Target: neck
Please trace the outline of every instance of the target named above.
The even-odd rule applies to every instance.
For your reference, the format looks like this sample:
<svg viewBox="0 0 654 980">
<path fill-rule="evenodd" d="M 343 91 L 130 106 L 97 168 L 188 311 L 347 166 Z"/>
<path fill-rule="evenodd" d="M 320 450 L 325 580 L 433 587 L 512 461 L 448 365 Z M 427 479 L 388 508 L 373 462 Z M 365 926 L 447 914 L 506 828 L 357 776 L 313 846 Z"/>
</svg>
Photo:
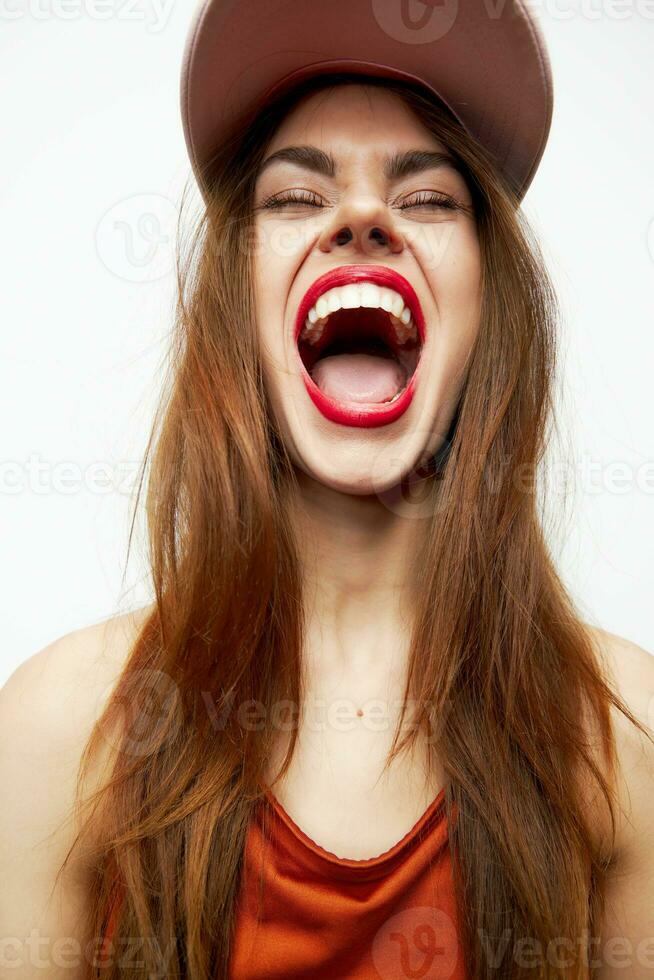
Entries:
<svg viewBox="0 0 654 980">
<path fill-rule="evenodd" d="M 341 493 L 316 482 L 304 474 L 299 474 L 293 514 L 303 569 L 307 648 L 305 653 L 307 668 L 322 675 L 335 669 L 346 672 L 403 670 L 407 659 L 411 618 L 410 563 L 420 522 L 401 515 L 376 495 L 359 496 Z"/>
</svg>

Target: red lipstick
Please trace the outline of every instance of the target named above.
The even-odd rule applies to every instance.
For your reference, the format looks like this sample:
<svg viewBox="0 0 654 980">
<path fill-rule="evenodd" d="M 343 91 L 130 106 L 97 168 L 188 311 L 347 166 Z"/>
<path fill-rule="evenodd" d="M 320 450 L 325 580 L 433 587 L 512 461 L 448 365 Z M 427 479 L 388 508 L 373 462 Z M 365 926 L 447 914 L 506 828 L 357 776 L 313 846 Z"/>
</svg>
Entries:
<svg viewBox="0 0 654 980">
<path fill-rule="evenodd" d="M 307 291 L 299 306 L 295 323 L 294 339 L 297 344 L 309 311 L 321 295 L 331 288 L 357 282 L 368 282 L 391 288 L 401 295 L 410 311 L 422 345 L 425 338 L 425 322 L 421 306 L 415 291 L 407 279 L 394 270 L 374 265 L 347 265 L 331 270 L 316 280 Z M 338 424 L 359 427 L 379 427 L 393 422 L 406 412 L 413 399 L 419 366 L 419 362 L 401 393 L 390 403 L 359 403 L 339 401 L 327 396 L 315 383 L 299 357 L 302 375 L 306 390 L 313 403 L 323 416 Z"/>
</svg>

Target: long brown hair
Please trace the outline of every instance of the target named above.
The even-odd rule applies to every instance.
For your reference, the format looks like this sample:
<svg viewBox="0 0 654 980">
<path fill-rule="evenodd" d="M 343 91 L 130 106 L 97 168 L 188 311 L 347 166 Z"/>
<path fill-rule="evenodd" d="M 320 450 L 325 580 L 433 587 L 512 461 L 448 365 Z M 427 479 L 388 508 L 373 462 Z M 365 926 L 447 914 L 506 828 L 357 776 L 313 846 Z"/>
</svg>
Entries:
<svg viewBox="0 0 654 980">
<path fill-rule="evenodd" d="M 609 683 L 592 640 L 557 573 L 545 538 L 533 479 L 547 443 L 555 365 L 556 300 L 542 258 L 514 194 L 483 150 L 438 100 L 411 84 L 343 74 L 315 78 L 277 100 L 241 134 L 220 148 L 205 172 L 209 200 L 187 240 L 179 240 L 177 323 L 161 402 L 143 464 L 135 515 L 147 471 L 147 522 L 154 606 L 84 750 L 79 784 L 101 748 L 112 745 L 106 785 L 79 807 L 91 809 L 82 826 L 91 848 L 93 873 L 88 902 L 88 934 L 101 936 L 118 885 L 122 896 L 113 937 L 152 937 L 137 953 L 143 967 L 107 965 L 102 977 L 183 976 L 198 980 L 227 977 L 231 936 L 248 822 L 262 795 L 262 773 L 274 741 L 274 705 L 300 704 L 303 627 L 298 547 L 285 516 L 295 476 L 268 405 L 258 351 L 251 265 L 252 194 L 258 166 L 279 123 L 302 95 L 337 83 L 380 84 L 398 95 L 457 158 L 472 192 L 484 273 L 481 323 L 454 419 L 437 460 L 425 477 L 427 510 L 414 590 L 415 622 L 402 713 L 386 765 L 425 731 L 446 772 L 446 813 L 456 810 L 450 841 L 467 973 L 471 978 L 508 977 L 582 978 L 589 975 L 583 959 L 566 950 L 566 967 L 543 956 L 536 972 L 511 956 L 512 942 L 528 939 L 545 949 L 557 937 L 569 937 L 581 954 L 580 938 L 598 930 L 608 856 L 596 844 L 588 798 L 603 799 L 614 822 L 616 754 L 609 710 L 615 706 L 644 731 Z M 245 724 L 243 709 L 253 703 L 263 706 L 263 724 Z M 418 705 L 420 724 L 403 727 L 406 704 Z M 281 774 L 286 771 L 295 747 L 297 729 L 292 728 Z M 499 966 L 489 954 L 507 941 L 512 939 Z"/>
</svg>

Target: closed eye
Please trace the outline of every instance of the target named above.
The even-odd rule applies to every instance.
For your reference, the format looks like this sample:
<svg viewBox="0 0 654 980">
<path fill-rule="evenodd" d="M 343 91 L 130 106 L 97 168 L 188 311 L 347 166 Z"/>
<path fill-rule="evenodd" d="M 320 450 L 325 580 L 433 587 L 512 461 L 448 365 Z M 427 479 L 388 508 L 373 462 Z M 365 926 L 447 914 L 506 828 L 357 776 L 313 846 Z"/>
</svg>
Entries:
<svg viewBox="0 0 654 980">
<path fill-rule="evenodd" d="M 294 192 L 281 195 L 273 195 L 262 202 L 260 209 L 278 209 L 291 204 L 303 205 L 311 207 L 321 207 L 321 201 L 320 196 L 312 192 Z M 414 199 L 398 206 L 400 210 L 416 207 L 437 207 L 449 210 L 464 210 L 463 206 L 449 195 L 425 191 L 419 193 L 419 199 Z"/>
<path fill-rule="evenodd" d="M 414 199 L 399 206 L 401 210 L 413 207 L 440 207 L 452 210 L 458 210 L 462 206 L 451 196 L 433 192 L 424 191 L 419 193 L 419 200 Z M 427 195 L 423 198 L 421 195 Z"/>
<path fill-rule="evenodd" d="M 280 208 L 288 204 L 300 204 L 315 207 L 321 206 L 321 201 L 320 196 L 312 192 L 295 192 L 284 195 L 273 195 L 263 201 L 259 208 L 271 209 Z"/>
</svg>

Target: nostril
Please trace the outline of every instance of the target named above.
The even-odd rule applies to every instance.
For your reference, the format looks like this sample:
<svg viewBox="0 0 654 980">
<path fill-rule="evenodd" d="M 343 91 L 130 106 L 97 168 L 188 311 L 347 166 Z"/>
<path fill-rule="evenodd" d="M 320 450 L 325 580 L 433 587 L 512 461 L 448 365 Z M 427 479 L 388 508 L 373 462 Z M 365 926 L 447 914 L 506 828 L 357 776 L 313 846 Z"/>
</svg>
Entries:
<svg viewBox="0 0 654 980">
<path fill-rule="evenodd" d="M 353 237 L 352 232 L 348 227 L 344 227 L 338 231 L 335 237 L 336 244 L 340 245 L 347 244 L 351 241 Z"/>
<path fill-rule="evenodd" d="M 370 237 L 374 240 L 382 243 L 380 244 L 386 244 L 388 241 L 388 237 L 382 229 L 378 227 L 374 227 L 370 233 Z"/>
</svg>

